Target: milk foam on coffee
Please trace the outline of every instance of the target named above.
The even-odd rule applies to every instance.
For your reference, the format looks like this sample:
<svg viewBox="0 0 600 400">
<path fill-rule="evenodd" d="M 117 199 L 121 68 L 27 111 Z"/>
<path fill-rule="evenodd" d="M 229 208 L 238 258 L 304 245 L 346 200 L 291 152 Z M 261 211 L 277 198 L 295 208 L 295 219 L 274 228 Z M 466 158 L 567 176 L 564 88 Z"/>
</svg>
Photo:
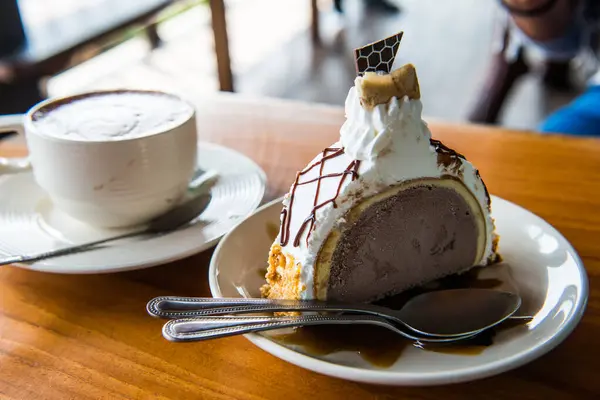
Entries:
<svg viewBox="0 0 600 400">
<path fill-rule="evenodd" d="M 176 97 L 164 93 L 122 90 L 116 91 L 99 92 L 72 97 L 65 101 L 54 102 L 32 114 L 32 121 L 39 132 L 45 135 L 63 139 L 91 141 L 114 141 L 137 138 L 154 134 L 176 126 L 186 121 L 193 113 L 192 106 Z"/>
</svg>

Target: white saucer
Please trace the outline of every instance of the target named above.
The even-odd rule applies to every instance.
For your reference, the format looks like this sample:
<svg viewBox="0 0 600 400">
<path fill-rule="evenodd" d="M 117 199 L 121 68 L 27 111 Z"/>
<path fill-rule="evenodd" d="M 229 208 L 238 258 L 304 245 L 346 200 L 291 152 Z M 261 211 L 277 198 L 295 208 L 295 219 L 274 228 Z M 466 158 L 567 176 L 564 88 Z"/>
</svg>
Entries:
<svg viewBox="0 0 600 400">
<path fill-rule="evenodd" d="M 149 239 L 138 239 L 134 238 L 112 243 L 103 248 L 87 252 L 54 258 L 29 264 L 19 264 L 22 268 L 59 273 L 95 273 L 112 272 L 144 268 L 177 260 L 210 248 L 229 230 L 253 212 L 260 203 L 264 195 L 266 178 L 260 167 L 243 155 L 230 149 L 207 143 L 199 143 L 198 166 L 204 170 L 215 170 L 219 175 L 218 183 L 212 188 L 212 202 L 192 226 L 162 236 Z M 70 245 L 103 238 L 126 232 L 122 230 L 104 230 L 96 229 L 71 218 L 54 208 L 46 194 L 35 182 L 31 172 L 14 175 L 0 176 L 0 258 L 4 255 L 34 254 Z"/>
<path fill-rule="evenodd" d="M 480 277 L 502 280 L 500 288 L 516 291 L 523 298 L 522 315 L 533 315 L 534 319 L 526 326 L 519 326 L 500 331 L 492 344 L 478 355 L 450 354 L 432 352 L 412 347 L 406 348 L 395 363 L 387 368 L 379 368 L 364 360 L 355 352 L 343 351 L 323 356 L 310 355 L 302 347 L 279 344 L 262 335 L 250 334 L 245 336 L 254 344 L 277 357 L 304 368 L 320 373 L 344 379 L 375 384 L 402 385 L 436 385 L 468 381 L 494 375 L 523 365 L 551 350 L 566 338 L 578 323 L 584 311 L 588 294 L 588 283 L 584 267 L 576 252 L 563 236 L 545 221 L 528 211 L 508 201 L 492 196 L 493 213 L 500 236 L 500 251 L 505 261 L 480 272 Z M 268 252 L 279 224 L 281 199 L 264 206 L 226 235 L 215 250 L 209 272 L 210 288 L 214 297 L 259 297 L 259 287 L 265 282 L 259 271 L 265 269 Z M 340 336 L 344 328 L 340 326 Z"/>
</svg>

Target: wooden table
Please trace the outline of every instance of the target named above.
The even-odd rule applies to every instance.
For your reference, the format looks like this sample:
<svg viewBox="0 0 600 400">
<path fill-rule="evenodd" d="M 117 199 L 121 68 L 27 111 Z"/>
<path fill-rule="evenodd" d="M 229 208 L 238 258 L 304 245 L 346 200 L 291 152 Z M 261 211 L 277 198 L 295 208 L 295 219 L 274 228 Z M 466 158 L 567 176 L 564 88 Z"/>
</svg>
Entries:
<svg viewBox="0 0 600 400">
<path fill-rule="evenodd" d="M 146 270 L 106 275 L 71 276 L 37 273 L 10 267 L 0 268 L 0 395 L 18 399 L 118 399 L 122 398 L 225 399 L 391 398 L 448 399 L 487 398 L 600 398 L 600 382 L 598 372 L 600 320 L 600 141 L 552 136 L 545 137 L 507 130 L 430 122 L 434 136 L 457 148 L 478 166 L 491 192 L 525 207 L 549 221 L 571 241 L 583 259 L 590 278 L 590 299 L 585 316 L 572 335 L 554 351 L 521 368 L 489 379 L 451 386 L 427 388 L 393 388 L 354 383 L 319 375 L 284 362 L 255 347 L 241 336 L 203 343 L 172 344 L 164 340 L 160 332 L 163 322 L 146 316 L 145 305 L 148 300 L 159 295 L 210 296 L 207 279 L 208 252 L 175 263 Z M 270 100 L 246 99 L 230 93 L 211 99 L 198 99 L 200 133 L 203 139 L 232 147 L 250 156 L 264 168 L 269 178 L 268 199 L 280 195 L 286 190 L 295 174 L 311 157 L 336 139 L 344 115 L 340 108 Z M 13 144 L 0 144 L 0 155 L 25 154 L 24 147 Z"/>
</svg>

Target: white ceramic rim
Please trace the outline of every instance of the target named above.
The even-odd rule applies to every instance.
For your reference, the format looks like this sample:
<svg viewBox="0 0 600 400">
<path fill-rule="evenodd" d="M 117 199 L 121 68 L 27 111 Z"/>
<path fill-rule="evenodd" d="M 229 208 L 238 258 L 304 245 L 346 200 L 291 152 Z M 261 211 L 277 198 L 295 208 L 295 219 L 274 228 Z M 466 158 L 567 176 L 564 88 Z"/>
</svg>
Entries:
<svg viewBox="0 0 600 400">
<path fill-rule="evenodd" d="M 492 201 L 499 199 L 527 212 L 545 224 L 557 235 L 563 237 L 568 248 L 573 254 L 578 268 L 581 273 L 581 294 L 570 317 L 555 334 L 545 341 L 539 342 L 536 346 L 490 363 L 483 367 L 471 367 L 459 369 L 449 372 L 415 373 L 401 373 L 390 371 L 369 370 L 341 365 L 322 360 L 297 352 L 257 334 L 246 334 L 245 337 L 259 348 L 287 362 L 318 373 L 342 379 L 365 383 L 404 386 L 431 386 L 465 382 L 493 376 L 524 365 L 549 352 L 565 340 L 578 324 L 582 317 L 587 304 L 589 288 L 588 278 L 581 259 L 571 244 L 549 223 L 535 214 L 516 204 L 492 195 Z M 223 237 L 212 256 L 209 269 L 209 287 L 214 298 L 223 297 L 218 283 L 216 259 L 222 247 L 227 241 L 228 237 L 245 221 L 241 221 Z M 283 198 L 279 198 L 258 208 L 249 218 L 274 205 L 282 202 Z"/>
</svg>

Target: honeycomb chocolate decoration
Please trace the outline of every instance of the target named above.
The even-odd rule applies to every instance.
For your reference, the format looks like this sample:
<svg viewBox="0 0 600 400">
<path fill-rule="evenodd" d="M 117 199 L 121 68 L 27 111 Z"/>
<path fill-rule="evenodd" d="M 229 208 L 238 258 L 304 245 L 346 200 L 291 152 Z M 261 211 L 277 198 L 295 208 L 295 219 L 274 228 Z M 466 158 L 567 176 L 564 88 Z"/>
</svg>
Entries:
<svg viewBox="0 0 600 400">
<path fill-rule="evenodd" d="M 400 32 L 396 34 L 384 39 L 364 46 L 360 48 L 355 49 L 355 61 L 357 73 L 360 77 L 367 71 L 390 73 L 398 49 L 404 32 Z"/>
</svg>

